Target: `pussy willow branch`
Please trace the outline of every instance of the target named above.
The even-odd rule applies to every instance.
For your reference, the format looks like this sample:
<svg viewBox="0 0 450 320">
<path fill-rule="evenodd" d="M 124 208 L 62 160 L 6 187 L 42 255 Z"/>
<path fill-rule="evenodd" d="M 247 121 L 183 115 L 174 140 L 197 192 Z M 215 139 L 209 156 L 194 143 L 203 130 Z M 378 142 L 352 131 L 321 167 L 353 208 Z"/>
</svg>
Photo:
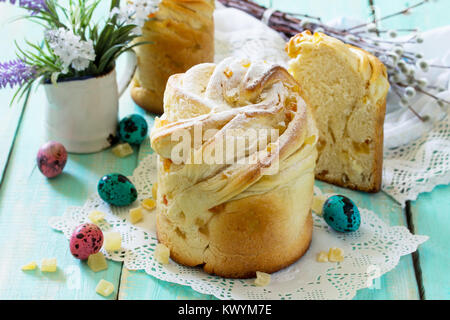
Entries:
<svg viewBox="0 0 450 320">
<path fill-rule="evenodd" d="M 450 68 L 446 66 L 440 66 L 423 62 L 421 54 L 404 50 L 402 45 L 413 43 L 420 43 L 424 41 L 416 34 L 405 40 L 390 40 L 371 35 L 375 34 L 386 33 L 395 39 L 397 32 L 405 32 L 418 31 L 415 29 L 379 30 L 377 23 L 401 15 L 409 13 L 412 9 L 420 7 L 429 1 L 425 0 L 409 6 L 397 12 L 377 18 L 374 9 L 372 22 L 362 24 L 346 29 L 332 27 L 323 23 L 320 18 L 301 13 L 274 11 L 268 21 L 268 26 L 277 31 L 287 40 L 293 36 L 306 30 L 314 32 L 321 31 L 346 43 L 363 48 L 378 57 L 387 67 L 389 79 L 394 92 L 403 100 L 408 99 L 407 93 L 413 89 L 417 92 L 424 94 L 436 100 L 439 105 L 450 102 L 439 98 L 429 91 L 443 89 L 432 86 L 423 85 L 423 79 L 415 79 L 415 70 L 417 65 L 422 63 L 422 69 L 435 68 Z M 217 0 L 225 6 L 241 10 L 261 20 L 268 9 L 249 0 Z M 413 109 L 409 103 L 404 103 L 421 121 L 425 121 L 427 117 L 421 116 Z"/>
<path fill-rule="evenodd" d="M 430 1 L 428 0 L 424 0 L 420 2 L 410 6 L 404 9 L 399 11 L 380 18 L 375 20 L 375 22 L 379 22 L 402 14 L 406 14 L 410 12 L 413 9 L 421 6 Z M 349 28 L 350 29 L 346 29 L 346 31 L 351 31 L 360 28 L 366 27 L 368 24 L 369 23 L 365 23 Z"/>
<path fill-rule="evenodd" d="M 378 23 L 377 19 L 376 10 L 374 3 L 374 0 L 369 0 L 369 5 L 371 12 L 372 18 L 372 22 L 376 27 L 376 35 L 378 36 L 380 35 L 380 31 L 378 29 Z"/>
</svg>

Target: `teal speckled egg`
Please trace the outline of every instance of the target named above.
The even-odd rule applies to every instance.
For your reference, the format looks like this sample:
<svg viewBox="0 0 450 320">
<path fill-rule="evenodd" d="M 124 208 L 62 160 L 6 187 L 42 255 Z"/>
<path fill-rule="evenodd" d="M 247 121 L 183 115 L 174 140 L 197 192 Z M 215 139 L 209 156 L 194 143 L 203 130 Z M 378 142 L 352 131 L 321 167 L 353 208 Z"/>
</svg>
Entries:
<svg viewBox="0 0 450 320">
<path fill-rule="evenodd" d="M 349 232 L 356 231 L 360 226 L 361 221 L 359 209 L 352 200 L 342 195 L 335 195 L 328 198 L 325 202 L 323 206 L 323 217 L 329 226 L 335 230 L 339 232 Z"/>
<path fill-rule="evenodd" d="M 137 114 L 131 114 L 122 119 L 119 123 L 118 133 L 120 138 L 125 142 L 132 144 L 140 144 L 144 140 L 147 135 L 148 131 L 148 125 L 145 119 L 141 116 Z"/>
<path fill-rule="evenodd" d="M 137 198 L 137 191 L 134 185 L 128 178 L 123 175 L 115 173 L 104 175 L 99 181 L 97 188 L 99 196 L 106 202 L 109 204 L 119 206 L 125 206 L 130 204 L 134 202 Z"/>
</svg>

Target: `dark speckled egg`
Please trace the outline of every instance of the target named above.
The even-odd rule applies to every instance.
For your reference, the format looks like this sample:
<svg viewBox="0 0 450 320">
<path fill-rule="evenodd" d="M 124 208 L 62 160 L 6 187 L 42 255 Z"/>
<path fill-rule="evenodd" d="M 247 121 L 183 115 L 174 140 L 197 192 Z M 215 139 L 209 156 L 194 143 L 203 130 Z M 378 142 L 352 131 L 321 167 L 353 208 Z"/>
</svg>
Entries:
<svg viewBox="0 0 450 320">
<path fill-rule="evenodd" d="M 122 140 L 131 144 L 140 144 L 144 140 L 147 135 L 148 131 L 148 125 L 145 119 L 141 116 L 137 114 L 132 114 L 122 119 L 119 123 L 119 127 L 118 131 L 119 135 Z"/>
<path fill-rule="evenodd" d="M 133 184 L 128 178 L 123 175 L 115 173 L 104 175 L 99 181 L 97 189 L 99 195 L 103 200 L 109 204 L 119 206 L 125 206 L 130 204 L 134 202 L 137 198 L 137 190 Z"/>
<path fill-rule="evenodd" d="M 37 161 L 37 165 L 42 174 L 49 178 L 55 177 L 62 173 L 68 158 L 67 152 L 65 148 L 60 142 L 50 141 L 41 146 L 38 152 L 36 160 Z"/>
<path fill-rule="evenodd" d="M 92 254 L 98 253 L 103 244 L 104 239 L 103 234 L 101 230 L 97 225 L 90 223 L 86 223 L 77 227 L 72 234 L 70 241 L 70 250 L 73 256 L 81 260 L 86 260 Z"/>
<path fill-rule="evenodd" d="M 335 230 L 339 232 L 349 232 L 356 231 L 360 226 L 361 221 L 359 209 L 352 200 L 342 195 L 335 195 L 328 198 L 325 202 L 323 206 L 323 216 L 328 225 Z"/>
</svg>

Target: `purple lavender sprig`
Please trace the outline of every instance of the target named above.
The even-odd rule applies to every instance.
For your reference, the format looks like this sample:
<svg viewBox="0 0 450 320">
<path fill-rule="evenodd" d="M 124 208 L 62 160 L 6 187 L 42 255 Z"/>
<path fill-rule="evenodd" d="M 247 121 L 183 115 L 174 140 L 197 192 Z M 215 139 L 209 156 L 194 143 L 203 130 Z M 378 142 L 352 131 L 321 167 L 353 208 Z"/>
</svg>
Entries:
<svg viewBox="0 0 450 320">
<path fill-rule="evenodd" d="M 21 86 L 25 83 L 32 79 L 36 78 L 37 73 L 35 68 L 30 66 L 26 64 L 24 60 L 18 59 L 10 61 L 4 63 L 0 63 L 0 88 L 4 88 L 8 85 L 12 88 L 15 86 Z"/>
<path fill-rule="evenodd" d="M 31 14 L 35 15 L 42 11 L 48 11 L 48 7 L 45 0 L 19 0 L 19 6 L 32 11 Z M 0 2 L 8 2 L 14 5 L 16 2 L 16 0 L 0 0 Z"/>
</svg>

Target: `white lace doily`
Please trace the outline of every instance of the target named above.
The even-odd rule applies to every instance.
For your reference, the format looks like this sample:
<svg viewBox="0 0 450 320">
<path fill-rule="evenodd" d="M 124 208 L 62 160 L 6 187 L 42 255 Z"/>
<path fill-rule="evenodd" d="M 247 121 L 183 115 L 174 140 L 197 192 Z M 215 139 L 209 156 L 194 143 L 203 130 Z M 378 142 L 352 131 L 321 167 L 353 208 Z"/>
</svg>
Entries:
<svg viewBox="0 0 450 320">
<path fill-rule="evenodd" d="M 450 183 L 450 116 L 447 112 L 447 116 L 442 120 L 434 123 L 424 135 L 417 140 L 412 141 L 406 145 L 391 149 L 385 149 L 384 156 L 382 190 L 391 196 L 404 207 L 407 200 L 415 200 L 420 193 L 432 191 L 435 186 Z"/>
<path fill-rule="evenodd" d="M 450 119 L 448 107 L 446 111 L 441 110 L 434 101 L 423 96 L 412 103 L 412 107 L 421 114 L 430 116 L 431 121 L 422 124 L 407 108 L 400 107 L 397 98 L 389 95 L 384 130 L 384 140 L 385 150 L 383 170 L 383 190 L 403 206 L 406 200 L 415 200 L 420 193 L 430 191 L 437 185 L 450 183 Z M 237 9 L 225 8 L 217 2 L 215 14 L 216 63 L 226 57 L 231 56 L 255 59 L 261 59 L 277 63 L 286 67 L 288 58 L 284 50 L 285 42 L 279 34 L 258 20 Z M 418 49 L 411 45 L 407 49 L 421 52 L 428 61 L 440 65 L 450 65 L 450 42 L 446 40 L 450 37 L 450 26 L 426 32 L 422 35 L 425 44 Z M 450 100 L 450 69 L 432 69 L 427 73 L 421 75 L 429 79 L 429 83 L 447 88 L 447 90 L 436 95 L 440 98 Z M 359 24 L 357 20 L 346 18 L 339 18 L 329 23 L 334 26 L 348 27 Z"/>
<path fill-rule="evenodd" d="M 414 252 L 428 237 L 412 235 L 407 228 L 400 226 L 390 227 L 380 220 L 372 211 L 360 207 L 362 224 L 358 231 L 347 234 L 338 233 L 331 230 L 321 217 L 314 215 L 314 228 L 311 246 L 306 255 L 293 265 L 272 275 L 271 284 L 265 287 L 255 287 L 252 279 L 239 280 L 233 279 L 226 279 L 204 273 L 202 269 L 182 266 L 170 260 L 170 265 L 161 265 L 154 259 L 153 252 L 157 242 L 155 227 L 155 210 L 146 214 L 143 222 L 135 225 L 127 221 L 129 207 L 114 207 L 107 204 L 96 194 L 89 198 L 83 207 L 70 207 L 62 217 L 52 217 L 49 222 L 52 228 L 62 231 L 68 239 L 76 227 L 83 223 L 89 222 L 88 215 L 92 210 L 99 210 L 106 213 L 106 219 L 98 226 L 104 231 L 116 231 L 122 234 L 122 251 L 111 253 L 101 249 L 107 258 L 117 261 L 123 261 L 126 268 L 130 270 L 143 270 L 150 275 L 162 280 L 188 286 L 201 293 L 213 295 L 220 299 L 350 299 L 354 297 L 357 290 L 371 286 L 374 280 L 395 267 L 398 263 L 401 256 Z M 156 179 L 156 154 L 150 154 L 142 160 L 130 179 L 135 185 L 139 194 L 138 201 L 151 196 L 152 185 Z M 320 263 L 315 260 L 317 252 L 329 249 L 331 247 L 338 247 L 344 249 L 345 259 L 343 263 Z M 321 192 L 316 187 L 316 193 Z"/>
</svg>

